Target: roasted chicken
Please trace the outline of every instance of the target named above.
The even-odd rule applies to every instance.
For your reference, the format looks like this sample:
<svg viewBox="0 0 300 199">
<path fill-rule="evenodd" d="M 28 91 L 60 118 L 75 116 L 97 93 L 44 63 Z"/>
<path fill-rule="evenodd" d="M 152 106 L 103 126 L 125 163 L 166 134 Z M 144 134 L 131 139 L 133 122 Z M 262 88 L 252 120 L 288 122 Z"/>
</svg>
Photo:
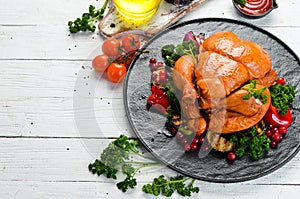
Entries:
<svg viewBox="0 0 300 199">
<path fill-rule="evenodd" d="M 276 73 L 271 66 L 271 59 L 268 53 L 261 47 L 253 42 L 241 40 L 238 36 L 231 32 L 219 32 L 212 35 L 206 39 L 200 49 L 198 59 L 196 65 L 191 57 L 187 55 L 181 57 L 176 63 L 174 67 L 173 79 L 175 87 L 181 92 L 181 104 L 183 115 L 187 120 L 188 127 L 192 130 L 200 134 L 207 130 L 220 133 L 232 133 L 247 129 L 259 122 L 264 116 L 270 105 L 270 91 L 266 88 L 264 90 L 263 95 L 268 95 L 266 103 L 262 103 L 259 99 L 254 98 L 253 96 L 246 100 L 243 97 L 249 92 L 242 87 L 251 80 L 256 80 L 257 84 L 255 89 L 259 91 L 265 87 L 271 86 L 276 79 Z M 200 113 L 205 112 L 207 116 L 203 117 Z"/>
</svg>

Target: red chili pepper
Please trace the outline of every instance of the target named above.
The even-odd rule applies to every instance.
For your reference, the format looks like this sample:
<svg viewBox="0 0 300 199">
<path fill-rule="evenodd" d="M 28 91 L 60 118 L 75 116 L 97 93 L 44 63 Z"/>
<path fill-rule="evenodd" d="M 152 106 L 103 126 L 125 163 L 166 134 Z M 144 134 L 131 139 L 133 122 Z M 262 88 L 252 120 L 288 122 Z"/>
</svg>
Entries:
<svg viewBox="0 0 300 199">
<path fill-rule="evenodd" d="M 286 127 L 290 126 L 292 122 L 292 116 L 289 107 L 287 113 L 284 115 L 280 115 L 275 107 L 271 104 L 266 114 L 263 119 L 267 124 L 271 124 L 275 127 L 285 126 Z"/>
<path fill-rule="evenodd" d="M 152 94 L 148 97 L 147 101 L 148 105 L 152 106 L 153 107 L 160 112 L 164 114 L 168 113 L 167 112 L 167 108 L 170 104 L 167 96 L 165 91 L 155 86 L 152 86 Z"/>
</svg>

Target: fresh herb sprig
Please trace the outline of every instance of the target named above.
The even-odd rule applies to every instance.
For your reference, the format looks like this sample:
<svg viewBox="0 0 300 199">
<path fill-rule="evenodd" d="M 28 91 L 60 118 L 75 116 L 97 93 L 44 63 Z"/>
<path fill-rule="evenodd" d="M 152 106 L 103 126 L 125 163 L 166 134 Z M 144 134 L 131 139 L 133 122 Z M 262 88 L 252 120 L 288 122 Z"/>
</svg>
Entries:
<svg viewBox="0 0 300 199">
<path fill-rule="evenodd" d="M 248 100 L 252 97 L 253 97 L 260 100 L 263 104 L 266 104 L 269 96 L 267 94 L 263 94 L 263 92 L 268 88 L 265 86 L 259 90 L 259 89 L 256 88 L 257 82 L 256 80 L 250 80 L 249 84 L 246 85 L 241 88 L 248 91 L 248 92 L 243 98 L 243 100 Z"/>
<path fill-rule="evenodd" d="M 165 91 L 168 99 L 170 103 L 170 104 L 167 108 L 167 117 L 170 118 L 175 114 L 180 115 L 181 115 L 181 111 L 180 104 L 178 100 L 178 96 L 176 96 L 175 91 L 176 93 L 175 88 L 173 82 L 168 82 L 164 88 Z"/>
<path fill-rule="evenodd" d="M 175 63 L 181 56 L 186 55 L 191 55 L 195 63 L 196 63 L 196 59 L 195 57 L 198 52 L 197 53 L 197 48 L 194 44 L 192 40 L 188 40 L 190 41 L 184 41 L 176 46 L 172 44 L 166 45 L 164 47 L 163 46 L 161 51 L 162 55 L 162 56 L 165 60 L 165 64 L 168 66 L 172 67 L 176 64 Z"/>
<path fill-rule="evenodd" d="M 243 132 L 237 133 L 230 136 L 229 141 L 235 144 L 234 151 L 238 158 L 243 157 L 247 150 L 248 151 L 250 156 L 253 160 L 258 160 L 261 156 L 264 150 L 267 151 L 269 150 L 270 138 L 269 138 L 263 133 L 259 133 L 257 130 L 256 126 L 252 126 L 251 128 Z"/>
<path fill-rule="evenodd" d="M 152 183 L 153 184 L 147 184 L 142 187 L 142 190 L 146 193 L 151 194 L 156 196 L 161 195 L 165 195 L 163 196 L 169 197 L 175 192 L 173 191 L 177 191 L 177 193 L 183 196 L 191 196 L 192 193 L 198 193 L 200 188 L 192 186 L 194 185 L 195 180 L 187 177 L 184 177 L 180 175 L 176 177 L 171 177 L 170 179 L 166 179 L 164 175 L 160 175 L 159 177 L 154 179 Z M 185 184 L 185 182 L 191 180 L 190 184 Z"/>
<path fill-rule="evenodd" d="M 96 20 L 101 20 L 108 4 L 108 0 L 105 0 L 103 5 L 100 9 L 96 9 L 95 6 L 91 5 L 89 7 L 89 12 L 87 13 L 83 13 L 81 18 L 77 18 L 73 21 L 68 21 L 69 31 L 72 33 L 76 33 L 80 31 L 84 31 L 82 32 L 89 31 L 94 32 L 96 28 L 96 27 L 94 24 L 98 21 Z"/>
<path fill-rule="evenodd" d="M 291 106 L 293 104 L 295 96 L 295 90 L 293 86 L 289 84 L 282 85 L 280 84 L 276 84 L 272 86 L 271 86 L 269 90 L 271 95 L 272 105 L 277 108 L 278 113 L 282 115 L 286 115 L 287 112 L 290 105 Z"/>
<path fill-rule="evenodd" d="M 242 5 L 246 5 L 246 0 L 234 0 L 235 2 Z"/>
<path fill-rule="evenodd" d="M 116 183 L 117 188 L 124 192 L 137 186 L 137 180 L 135 176 L 138 171 L 143 168 L 148 167 L 157 166 L 161 166 L 161 164 L 157 163 L 150 157 L 144 155 L 140 152 L 139 143 L 135 140 L 130 140 L 126 135 L 120 135 L 120 137 L 110 143 L 102 152 L 100 158 L 95 160 L 94 163 L 90 163 L 88 167 L 89 171 L 94 174 L 100 175 L 117 180 L 117 173 L 120 171 L 126 176 L 123 180 Z M 198 192 L 200 188 L 193 187 L 193 182 L 189 185 L 185 186 L 183 183 L 191 178 L 176 177 L 170 178 L 170 182 L 163 184 L 165 181 L 162 177 L 158 177 L 155 181 L 154 186 L 158 185 L 162 188 L 167 186 L 169 191 L 169 189 L 176 190 L 179 194 L 187 196 L 191 195 L 192 192 Z M 137 156 L 145 161 L 134 161 L 130 160 L 131 156 Z M 149 188 L 143 188 L 144 193 L 150 193 L 151 187 L 147 186 Z M 171 196 L 173 192 L 168 191 L 168 195 Z M 163 194 L 165 192 L 158 192 Z"/>
</svg>

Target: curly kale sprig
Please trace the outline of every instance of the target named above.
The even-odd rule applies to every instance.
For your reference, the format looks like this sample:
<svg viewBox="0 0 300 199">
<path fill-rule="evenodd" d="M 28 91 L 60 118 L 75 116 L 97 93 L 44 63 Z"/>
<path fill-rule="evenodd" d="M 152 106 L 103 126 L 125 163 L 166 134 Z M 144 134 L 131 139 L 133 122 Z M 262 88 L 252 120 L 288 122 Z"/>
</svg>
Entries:
<svg viewBox="0 0 300 199">
<path fill-rule="evenodd" d="M 166 179 L 164 175 L 160 175 L 159 177 L 154 179 L 152 183 L 153 184 L 147 184 L 142 187 L 142 189 L 145 193 L 152 194 L 156 196 L 160 195 L 160 194 L 165 196 L 168 197 L 172 196 L 172 195 L 176 190 L 178 194 L 179 194 L 183 196 L 191 196 L 192 193 L 198 193 L 200 188 L 192 186 L 194 185 L 195 180 L 187 177 L 185 179 L 183 176 L 171 177 L 170 179 Z M 190 183 L 186 185 L 185 182 L 189 180 L 191 180 L 191 182 Z"/>
<path fill-rule="evenodd" d="M 277 108 L 278 113 L 282 115 L 286 115 L 287 112 L 290 105 L 291 106 L 293 104 L 295 96 L 295 89 L 292 85 L 288 84 L 284 85 L 278 84 L 276 84 L 272 86 L 271 85 L 270 89 L 272 104 L 273 106 Z"/>
<path fill-rule="evenodd" d="M 134 188 L 137 184 L 136 180 L 135 175 L 140 169 L 147 167 L 161 165 L 161 164 L 154 162 L 152 158 L 145 156 L 139 152 L 139 145 L 138 141 L 134 140 L 130 140 L 127 136 L 121 135 L 120 137 L 109 144 L 101 153 L 100 160 L 96 159 L 94 163 L 90 163 L 88 167 L 89 171 L 94 174 L 97 174 L 98 176 L 103 175 L 108 178 L 117 179 L 117 174 L 120 170 L 126 176 L 124 180 L 117 183 L 117 187 L 125 193 L 129 188 Z M 135 155 L 148 160 L 147 162 L 140 162 L 136 161 L 136 162 L 130 160 L 130 156 Z"/>
<path fill-rule="evenodd" d="M 234 150 L 238 158 L 244 156 L 245 152 L 248 151 L 250 156 L 253 160 L 258 160 L 261 156 L 264 150 L 267 151 L 269 150 L 270 138 L 268 138 L 265 134 L 261 133 L 258 132 L 256 126 L 252 126 L 251 128 L 245 131 L 238 133 L 234 134 L 230 137 L 229 141 L 235 144 L 235 146 Z"/>
<path fill-rule="evenodd" d="M 94 24 L 98 21 L 96 20 L 101 20 L 108 4 L 108 0 L 105 0 L 104 4 L 103 5 L 100 9 L 96 9 L 95 6 L 91 5 L 89 7 L 89 12 L 87 13 L 83 13 L 81 18 L 78 18 L 73 21 L 68 21 L 69 31 L 72 33 L 76 33 L 80 31 L 89 31 L 94 32 L 96 28 L 96 27 Z"/>
</svg>

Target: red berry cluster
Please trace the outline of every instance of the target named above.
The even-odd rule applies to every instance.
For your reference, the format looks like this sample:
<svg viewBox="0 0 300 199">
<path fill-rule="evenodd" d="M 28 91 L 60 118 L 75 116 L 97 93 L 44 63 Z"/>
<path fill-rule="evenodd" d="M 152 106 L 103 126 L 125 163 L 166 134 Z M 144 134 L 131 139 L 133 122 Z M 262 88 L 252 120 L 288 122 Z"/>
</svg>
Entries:
<svg viewBox="0 0 300 199">
<path fill-rule="evenodd" d="M 155 85 L 165 85 L 168 81 L 168 76 L 165 65 L 164 63 L 159 61 L 158 63 L 155 58 L 151 58 L 149 61 L 150 65 L 150 68 L 152 72 L 152 83 Z"/>
<path fill-rule="evenodd" d="M 279 142 L 283 139 L 287 132 L 287 127 L 283 126 L 276 127 L 270 124 L 268 125 L 267 126 L 267 130 L 265 131 L 265 135 L 271 139 L 270 146 L 273 148 L 275 148 Z"/>
<path fill-rule="evenodd" d="M 176 135 L 176 137 L 178 140 L 183 146 L 186 152 L 187 151 L 194 151 L 198 149 L 203 143 L 205 139 L 206 138 L 202 135 L 197 135 L 191 140 L 193 141 L 188 141 L 188 140 L 184 134 L 185 133 L 183 133 L 179 131 L 178 131 Z"/>
</svg>

